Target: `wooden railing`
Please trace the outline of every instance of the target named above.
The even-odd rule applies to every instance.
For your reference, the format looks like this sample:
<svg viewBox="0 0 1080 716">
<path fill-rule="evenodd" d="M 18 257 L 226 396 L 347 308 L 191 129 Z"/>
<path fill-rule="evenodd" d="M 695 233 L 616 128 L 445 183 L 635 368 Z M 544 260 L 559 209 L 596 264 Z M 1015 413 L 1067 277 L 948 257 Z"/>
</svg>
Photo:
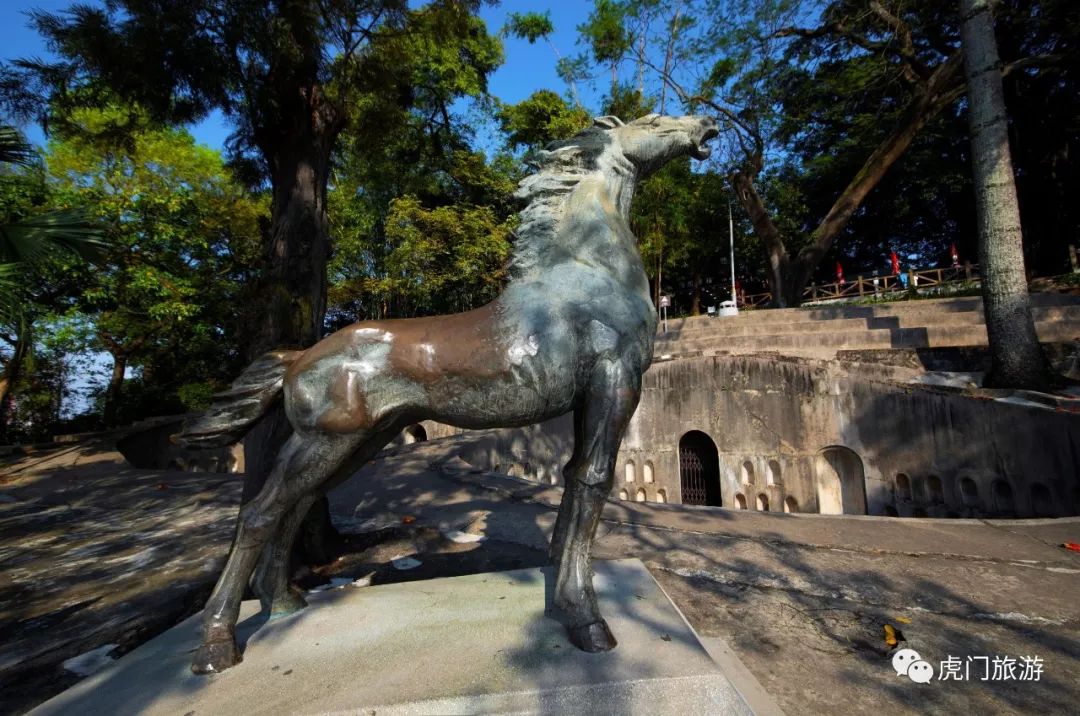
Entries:
<svg viewBox="0 0 1080 716">
<path fill-rule="evenodd" d="M 966 281 L 979 281 L 978 265 L 966 263 L 962 266 L 942 268 L 911 269 L 906 274 L 908 280 L 906 287 L 899 275 L 870 276 L 858 275 L 853 280 L 842 283 L 812 284 L 803 290 L 803 301 L 830 300 L 873 296 Z M 739 307 L 750 308 L 763 307 L 772 303 L 772 292 L 756 293 L 739 296 Z"/>
</svg>

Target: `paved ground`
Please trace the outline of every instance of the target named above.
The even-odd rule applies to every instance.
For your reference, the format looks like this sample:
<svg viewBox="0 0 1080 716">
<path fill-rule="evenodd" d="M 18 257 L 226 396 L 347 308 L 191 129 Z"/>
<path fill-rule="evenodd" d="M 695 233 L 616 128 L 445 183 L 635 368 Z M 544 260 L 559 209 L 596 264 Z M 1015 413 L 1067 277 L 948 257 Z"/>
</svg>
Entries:
<svg viewBox="0 0 1080 716">
<path fill-rule="evenodd" d="M 1080 542 L 1080 518 L 1041 521 L 911 520 L 767 514 L 675 505 L 609 504 L 595 551 L 598 558 L 640 557 L 701 635 L 723 637 L 761 683 L 788 713 L 1073 712 L 1080 699 L 1080 606 L 1075 597 L 1080 578 L 1080 556 L 1058 546 L 1065 541 Z M 118 643 L 122 653 L 191 612 L 209 587 L 226 549 L 240 481 L 234 476 L 127 470 L 112 457 L 87 450 L 78 466 L 60 459 L 0 477 L 0 621 L 6 637 L 0 651 L 0 712 L 24 710 L 72 681 L 58 666 L 63 659 L 104 643 Z M 409 447 L 368 467 L 331 497 L 337 523 L 352 534 L 350 553 L 311 577 L 390 582 L 541 565 L 561 490 L 474 471 L 454 455 L 454 442 L 438 441 Z M 947 657 L 1040 657 L 1043 671 L 1039 680 L 982 681 L 983 661 L 972 661 L 968 680 L 916 684 L 892 671 L 883 626 L 889 624 L 937 670 Z M 414 557 L 421 565 L 402 571 L 391 560 Z M 185 553 L 183 545 L 196 543 L 198 551 Z"/>
</svg>

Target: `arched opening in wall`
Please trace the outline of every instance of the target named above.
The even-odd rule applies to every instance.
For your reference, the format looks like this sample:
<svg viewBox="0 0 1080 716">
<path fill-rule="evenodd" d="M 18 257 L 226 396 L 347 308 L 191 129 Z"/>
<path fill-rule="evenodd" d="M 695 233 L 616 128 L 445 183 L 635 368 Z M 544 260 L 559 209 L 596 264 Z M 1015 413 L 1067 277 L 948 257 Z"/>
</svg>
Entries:
<svg viewBox="0 0 1080 716">
<path fill-rule="evenodd" d="M 666 495 L 666 491 L 662 489 L 657 491 L 656 502 L 661 503 L 667 503 Z"/>
<path fill-rule="evenodd" d="M 1049 488 L 1045 485 L 1040 483 L 1034 483 L 1031 488 L 1031 501 L 1033 514 L 1038 517 L 1050 517 L 1055 515 L 1056 511 Z"/>
<path fill-rule="evenodd" d="M 635 466 L 633 461 L 628 461 L 625 466 L 624 470 L 625 478 L 626 483 L 634 483 L 636 475 Z"/>
<path fill-rule="evenodd" d="M 1007 481 L 999 479 L 994 481 L 992 485 L 992 490 L 994 501 L 995 510 L 998 514 L 1005 515 L 1011 515 L 1014 511 L 1014 506 L 1013 495 L 1011 486 Z"/>
<path fill-rule="evenodd" d="M 418 442 L 423 442 L 427 440 L 427 434 L 425 428 L 419 424 L 414 424 L 405 428 L 403 432 L 404 444 L 410 444 Z"/>
<path fill-rule="evenodd" d="M 708 435 L 700 431 L 689 431 L 680 438 L 679 449 L 680 480 L 683 504 L 722 506 L 719 460 L 716 445 Z"/>
<path fill-rule="evenodd" d="M 654 470 L 652 462 L 646 461 L 643 466 L 643 483 L 650 484 L 654 482 Z"/>
<path fill-rule="evenodd" d="M 644 488 L 639 488 L 636 493 L 635 498 L 636 502 L 646 502 L 647 497 L 646 492 Z"/>
<path fill-rule="evenodd" d="M 738 509 L 745 510 L 747 509 L 746 497 L 740 493 L 735 494 L 735 498 Z"/>
<path fill-rule="evenodd" d="M 926 485 L 929 499 L 932 503 L 939 504 L 944 503 L 944 496 L 942 482 L 938 476 L 934 475 L 927 476 Z"/>
<path fill-rule="evenodd" d="M 815 461 L 815 479 L 819 510 L 820 514 L 866 514 L 865 474 L 861 458 L 853 451 L 843 446 L 831 446 L 819 451 Z"/>
<path fill-rule="evenodd" d="M 974 480 L 970 478 L 964 478 L 960 481 L 961 503 L 966 507 L 979 508 L 979 503 L 978 488 Z"/>
<path fill-rule="evenodd" d="M 619 492 L 619 499 L 624 501 L 629 499 L 629 495 L 627 491 L 628 490 L 622 489 Z"/>
<path fill-rule="evenodd" d="M 912 498 L 912 492 L 909 477 L 903 473 L 898 473 L 895 478 L 896 492 L 896 496 L 898 500 L 910 501 Z"/>
<path fill-rule="evenodd" d="M 781 483 L 781 470 L 779 462 L 776 460 L 768 460 L 766 467 L 766 485 L 777 485 Z"/>
<path fill-rule="evenodd" d="M 898 517 L 898 511 L 894 506 L 890 505 L 886 505 L 884 509 L 884 515 L 891 517 Z"/>
<path fill-rule="evenodd" d="M 769 511 L 769 503 L 767 495 L 763 493 L 757 494 L 756 503 L 756 507 L 758 511 Z"/>
<path fill-rule="evenodd" d="M 516 462 L 511 464 L 506 473 L 508 476 L 526 478 L 526 468 L 521 464 Z"/>
<path fill-rule="evenodd" d="M 787 496 L 784 501 L 784 513 L 794 514 L 799 512 L 799 506 L 797 500 L 792 496 Z"/>
<path fill-rule="evenodd" d="M 747 485 L 753 485 L 755 482 L 755 474 L 753 464 L 748 460 L 743 462 L 741 469 L 741 483 Z"/>
<path fill-rule="evenodd" d="M 911 481 L 912 500 L 918 503 L 924 503 L 926 500 L 925 480 L 920 476 L 915 476 Z"/>
</svg>

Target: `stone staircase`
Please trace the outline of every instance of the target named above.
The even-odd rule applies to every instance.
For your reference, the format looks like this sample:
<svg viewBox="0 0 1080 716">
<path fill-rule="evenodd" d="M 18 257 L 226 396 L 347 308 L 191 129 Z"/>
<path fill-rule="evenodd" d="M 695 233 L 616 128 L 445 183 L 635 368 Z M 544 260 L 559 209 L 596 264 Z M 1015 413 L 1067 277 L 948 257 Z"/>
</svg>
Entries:
<svg viewBox="0 0 1080 716">
<path fill-rule="evenodd" d="M 743 311 L 736 317 L 693 317 L 669 321 L 666 334 L 661 323 L 653 353 L 656 359 L 698 354 L 776 352 L 784 354 L 824 358 L 834 357 L 837 351 L 969 347 L 986 346 L 987 338 L 981 298 L 965 297 L 896 302 L 871 305 L 837 305 L 806 308 Z M 1032 295 L 1033 311 L 1040 340 L 1045 343 L 1071 342 L 1080 338 L 1080 296 L 1044 293 Z"/>
</svg>

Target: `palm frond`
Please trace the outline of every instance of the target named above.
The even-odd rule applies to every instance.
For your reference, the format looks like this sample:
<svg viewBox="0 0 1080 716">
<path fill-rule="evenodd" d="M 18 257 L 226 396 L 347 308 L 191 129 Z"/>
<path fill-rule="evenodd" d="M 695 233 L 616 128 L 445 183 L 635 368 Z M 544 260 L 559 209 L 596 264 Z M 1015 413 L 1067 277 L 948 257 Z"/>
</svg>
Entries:
<svg viewBox="0 0 1080 716">
<path fill-rule="evenodd" d="M 69 251 L 87 260 L 94 260 L 105 246 L 102 227 L 83 208 L 71 208 L 47 212 L 21 221 L 0 226 L 0 261 L 25 261 L 30 262 L 41 259 L 53 252 L 61 250 Z"/>
<path fill-rule="evenodd" d="M 37 156 L 32 145 L 30 145 L 16 128 L 6 125 L 0 125 L 0 162 L 28 166 L 36 160 Z"/>
<path fill-rule="evenodd" d="M 18 323 L 22 313 L 21 294 L 20 290 L 22 283 L 19 278 L 24 268 L 19 263 L 0 263 L 0 324 L 11 325 Z"/>
</svg>

